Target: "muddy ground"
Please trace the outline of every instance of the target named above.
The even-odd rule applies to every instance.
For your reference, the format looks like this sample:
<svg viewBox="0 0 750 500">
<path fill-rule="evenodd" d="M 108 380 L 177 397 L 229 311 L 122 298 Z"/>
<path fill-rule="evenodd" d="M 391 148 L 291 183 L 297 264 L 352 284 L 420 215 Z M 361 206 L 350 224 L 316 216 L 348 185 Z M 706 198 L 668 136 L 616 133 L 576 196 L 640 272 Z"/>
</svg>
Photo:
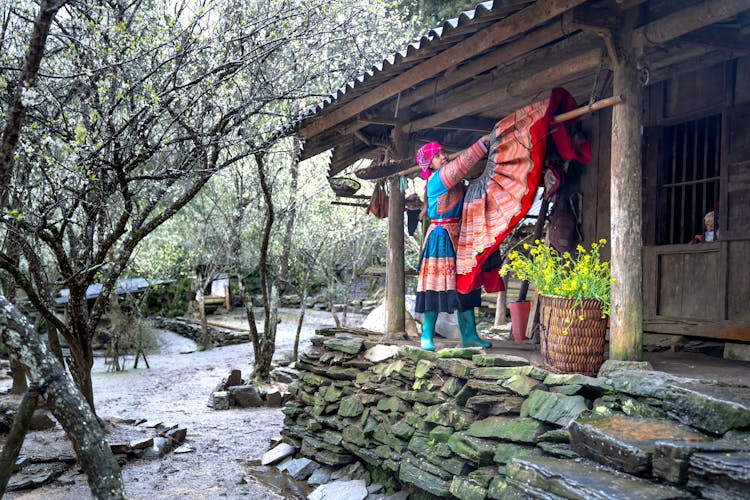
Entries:
<svg viewBox="0 0 750 500">
<path fill-rule="evenodd" d="M 149 370 L 140 361 L 138 369 L 132 369 L 132 357 L 126 361 L 127 372 L 110 372 L 103 357 L 98 357 L 93 371 L 96 411 L 115 435 L 132 430 L 132 426 L 108 423 L 123 418 L 142 419 L 178 424 L 188 429 L 186 443 L 196 451 L 182 454 L 171 453 L 158 460 L 139 459 L 130 461 L 121 469 L 129 499 L 200 498 L 289 498 L 291 493 L 277 491 L 261 483 L 251 473 L 252 461 L 258 459 L 268 450 L 270 440 L 279 435 L 283 418 L 280 408 L 235 409 L 216 411 L 206 405 L 211 392 L 232 369 L 241 369 L 244 378 L 251 370 L 252 350 L 250 343 L 198 351 L 194 342 L 167 331 L 153 330 L 160 349 L 148 355 Z M 72 473 L 48 485 L 32 490 L 10 492 L 4 497 L 10 499 L 82 499 L 91 498 L 85 476 L 74 468 Z M 29 433 L 21 453 L 35 456 L 58 455 L 72 455 L 73 451 L 58 424 L 56 429 Z M 283 310 L 279 327 L 276 359 L 282 359 L 292 351 L 297 310 Z M 309 345 L 309 339 L 317 328 L 334 325 L 329 312 L 307 311 L 302 334 L 302 346 Z M 243 314 L 212 316 L 211 320 L 246 327 Z M 11 383 L 8 378 L 0 379 L 0 394 L 4 394 Z M 350 324 L 360 324 L 364 317 L 354 316 Z"/>
</svg>

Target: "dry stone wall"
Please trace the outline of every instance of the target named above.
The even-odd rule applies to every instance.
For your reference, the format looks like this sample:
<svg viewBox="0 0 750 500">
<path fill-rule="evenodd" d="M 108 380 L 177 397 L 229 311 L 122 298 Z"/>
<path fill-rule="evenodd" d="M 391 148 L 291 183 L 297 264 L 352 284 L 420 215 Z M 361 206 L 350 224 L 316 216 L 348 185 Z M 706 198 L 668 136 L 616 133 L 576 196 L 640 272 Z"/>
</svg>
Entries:
<svg viewBox="0 0 750 500">
<path fill-rule="evenodd" d="M 622 498 L 625 490 L 631 498 L 733 497 L 737 492 L 750 492 L 750 389 L 680 378 L 648 370 L 647 364 L 607 362 L 599 377 L 553 374 L 528 364 L 526 358 L 490 353 L 477 349 L 446 349 L 433 353 L 415 347 L 381 344 L 357 329 L 347 332 L 321 331 L 297 363 L 301 377 L 289 387 L 295 399 L 284 406 L 284 442 L 295 447 L 298 454 L 328 468 L 356 471 L 359 479 L 385 485 L 390 492 L 407 489 L 413 498 L 452 497 L 466 499 L 534 497 L 539 498 Z"/>
</svg>

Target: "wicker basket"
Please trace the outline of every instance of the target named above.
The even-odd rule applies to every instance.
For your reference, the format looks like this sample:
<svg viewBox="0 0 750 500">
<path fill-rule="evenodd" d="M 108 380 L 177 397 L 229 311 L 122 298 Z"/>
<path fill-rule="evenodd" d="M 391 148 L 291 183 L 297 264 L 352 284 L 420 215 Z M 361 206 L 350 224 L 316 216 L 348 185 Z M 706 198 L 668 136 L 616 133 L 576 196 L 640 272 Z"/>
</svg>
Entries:
<svg viewBox="0 0 750 500">
<path fill-rule="evenodd" d="M 340 197 L 348 197 L 352 196 L 360 189 L 361 185 L 358 181 L 350 178 L 329 178 L 328 180 L 331 187 L 335 194 Z"/>
<path fill-rule="evenodd" d="M 575 373 L 596 376 L 604 360 L 605 338 L 608 318 L 602 318 L 602 302 L 592 299 L 587 299 L 576 305 L 576 299 L 540 295 L 541 353 L 545 364 L 545 368 L 556 373 Z"/>
</svg>

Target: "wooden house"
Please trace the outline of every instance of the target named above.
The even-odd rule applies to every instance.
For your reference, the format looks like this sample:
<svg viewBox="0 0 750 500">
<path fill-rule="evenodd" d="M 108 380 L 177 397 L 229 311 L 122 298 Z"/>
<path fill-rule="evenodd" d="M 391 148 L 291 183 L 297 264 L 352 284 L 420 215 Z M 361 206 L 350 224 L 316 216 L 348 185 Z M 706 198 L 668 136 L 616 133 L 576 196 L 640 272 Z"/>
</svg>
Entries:
<svg viewBox="0 0 750 500">
<path fill-rule="evenodd" d="M 593 104 L 581 123 L 593 146 L 593 159 L 580 177 L 583 206 L 582 232 L 585 242 L 608 239 L 613 272 L 610 358 L 640 359 L 643 331 L 682 334 L 750 341 L 750 174 L 750 0 L 502 0 L 486 2 L 433 30 L 311 110 L 288 129 L 304 140 L 303 159 L 333 148 L 329 177 L 334 177 L 359 159 L 370 158 L 377 176 L 392 175 L 414 166 L 414 152 L 427 141 L 437 140 L 449 149 L 460 150 L 491 129 L 496 121 L 562 86 L 572 93 L 580 105 Z M 389 332 L 404 331 L 403 212 L 395 175 L 390 203 L 387 304 Z M 703 216 L 715 211 L 718 239 L 690 245 L 689 241 L 703 230 Z"/>
</svg>

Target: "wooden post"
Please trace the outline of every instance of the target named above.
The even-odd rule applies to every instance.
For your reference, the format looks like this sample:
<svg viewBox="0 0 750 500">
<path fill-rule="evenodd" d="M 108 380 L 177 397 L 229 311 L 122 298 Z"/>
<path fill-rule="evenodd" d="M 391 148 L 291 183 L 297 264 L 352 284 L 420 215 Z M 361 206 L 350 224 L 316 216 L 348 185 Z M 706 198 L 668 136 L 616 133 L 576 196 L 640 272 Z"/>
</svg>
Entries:
<svg viewBox="0 0 750 500">
<path fill-rule="evenodd" d="M 494 322 L 494 326 L 500 326 L 505 324 L 507 316 L 506 314 L 507 302 L 507 291 L 503 290 L 498 293 L 496 301 L 496 308 Z M 503 278 L 507 288 L 507 275 L 502 277 Z"/>
<path fill-rule="evenodd" d="M 397 175 L 389 179 L 388 234 L 388 255 L 386 273 L 386 332 L 387 338 L 401 337 L 406 338 L 405 327 L 405 274 L 404 267 L 405 263 L 404 252 L 404 197 L 400 187 L 400 179 Z M 393 130 L 391 138 L 396 158 L 405 158 L 410 156 L 408 149 L 408 135 L 400 131 L 400 127 L 396 126 Z"/>
<path fill-rule="evenodd" d="M 639 79 L 637 62 L 642 53 L 633 46 L 633 17 L 628 15 L 619 31 L 604 34 L 613 72 L 613 94 L 623 97 L 624 103 L 613 108 L 611 140 L 611 264 L 612 276 L 616 279 L 611 288 L 610 359 L 636 361 L 641 359 L 643 342 L 642 257 L 642 203 L 641 199 L 642 183 L 642 125 L 643 87 Z"/>
<path fill-rule="evenodd" d="M 404 221 L 403 208 L 404 198 L 400 188 L 399 176 L 389 178 L 388 235 L 388 255 L 386 273 L 386 333 L 390 335 L 405 332 L 405 291 L 404 268 Z"/>
</svg>

